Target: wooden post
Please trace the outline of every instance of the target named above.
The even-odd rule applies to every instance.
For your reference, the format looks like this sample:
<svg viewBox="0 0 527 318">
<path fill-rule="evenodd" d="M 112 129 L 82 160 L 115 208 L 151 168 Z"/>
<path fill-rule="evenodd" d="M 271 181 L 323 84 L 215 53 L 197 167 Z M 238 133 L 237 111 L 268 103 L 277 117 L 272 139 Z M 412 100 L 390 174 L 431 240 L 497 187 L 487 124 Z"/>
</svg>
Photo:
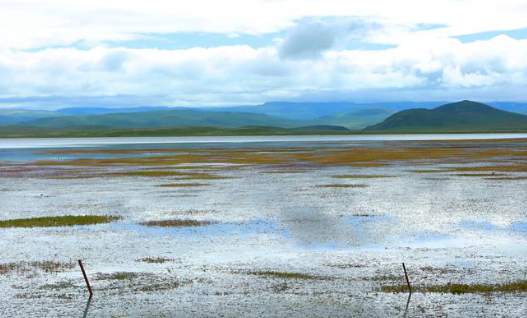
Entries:
<svg viewBox="0 0 527 318">
<path fill-rule="evenodd" d="M 81 260 L 78 260 L 79 265 L 81 269 L 85 282 L 87 286 L 88 292 L 89 290 L 90 298 L 91 298 L 93 294 L 92 288 L 91 287 L 87 276 Z"/>
<path fill-rule="evenodd" d="M 411 295 L 412 291 L 411 286 L 408 276 L 406 268 L 404 263 L 402 263 L 403 268 L 407 284 L 409 289 L 409 292 Z"/>
</svg>

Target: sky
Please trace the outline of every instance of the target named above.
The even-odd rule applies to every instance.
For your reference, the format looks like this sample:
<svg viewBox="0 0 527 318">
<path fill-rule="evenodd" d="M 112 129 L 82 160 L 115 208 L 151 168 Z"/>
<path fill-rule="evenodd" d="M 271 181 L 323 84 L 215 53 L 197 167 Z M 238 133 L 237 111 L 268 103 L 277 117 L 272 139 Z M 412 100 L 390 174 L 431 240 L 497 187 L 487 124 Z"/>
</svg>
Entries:
<svg viewBox="0 0 527 318">
<path fill-rule="evenodd" d="M 262 0 L 195 0 L 189 1 L 83 0 L 0 0 L 0 108 L 21 107 L 48 109 L 72 106 L 97 106 L 114 107 L 146 105 L 185 106 L 245 105 L 274 101 L 344 101 L 367 102 L 394 101 L 452 101 L 464 99 L 483 101 L 527 101 L 527 1 L 523 0 Z"/>
</svg>

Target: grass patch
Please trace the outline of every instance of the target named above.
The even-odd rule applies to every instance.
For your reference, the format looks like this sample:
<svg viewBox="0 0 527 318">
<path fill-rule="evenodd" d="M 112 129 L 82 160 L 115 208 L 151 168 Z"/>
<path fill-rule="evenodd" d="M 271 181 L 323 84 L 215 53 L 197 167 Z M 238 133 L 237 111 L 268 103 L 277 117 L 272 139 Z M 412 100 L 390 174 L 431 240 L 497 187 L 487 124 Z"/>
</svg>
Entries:
<svg viewBox="0 0 527 318">
<path fill-rule="evenodd" d="M 258 271 L 256 272 L 251 272 L 252 275 L 271 277 L 273 277 L 285 279 L 315 279 L 319 278 L 319 277 L 307 274 L 294 272 L 289 272 L 267 271 Z"/>
<path fill-rule="evenodd" d="M 427 293 L 448 293 L 455 294 L 476 293 L 511 292 L 527 292 L 527 281 L 519 281 L 510 283 L 498 285 L 484 284 L 452 284 L 417 287 L 412 286 L 412 291 Z M 398 285 L 394 286 L 381 286 L 381 292 L 398 293 L 404 293 L 408 292 L 408 287 L 405 285 Z"/>
<path fill-rule="evenodd" d="M 46 284 L 41 286 L 40 289 L 47 290 L 60 290 L 74 288 L 75 286 L 71 281 L 67 281 L 65 282 L 60 282 L 53 284 Z"/>
<path fill-rule="evenodd" d="M 22 228 L 45 227 L 59 227 L 79 225 L 87 225 L 100 224 L 112 222 L 120 219 L 122 217 L 114 216 L 99 216 L 91 215 L 77 216 L 67 215 L 69 216 L 48 217 L 30 218 L 16 219 L 0 221 L 0 228 Z"/>
<path fill-rule="evenodd" d="M 452 174 L 453 176 L 466 177 L 497 177 L 506 176 L 502 174 L 486 173 L 460 173 L 458 174 Z"/>
<path fill-rule="evenodd" d="M 414 169 L 412 170 L 407 170 L 407 172 L 416 173 L 421 173 L 425 174 L 428 173 L 441 173 L 445 172 L 444 170 L 430 169 Z"/>
<path fill-rule="evenodd" d="M 289 174 L 300 173 L 304 173 L 307 171 L 305 170 L 273 170 L 269 171 L 265 171 L 261 173 L 270 174 Z"/>
<path fill-rule="evenodd" d="M 139 291 L 144 292 L 154 292 L 168 290 L 175 289 L 179 287 L 179 283 L 177 281 L 174 281 L 170 282 L 160 283 L 143 286 L 139 288 Z"/>
<path fill-rule="evenodd" d="M 157 186 L 159 187 L 170 188 L 189 187 L 194 187 L 209 186 L 209 184 L 199 183 L 176 183 L 172 184 L 162 184 Z"/>
<path fill-rule="evenodd" d="M 173 259 L 166 258 L 160 257 L 154 257 L 156 258 L 150 257 L 147 257 L 137 260 L 137 262 L 143 262 L 151 264 L 162 264 L 164 263 L 173 261 Z"/>
<path fill-rule="evenodd" d="M 504 181 L 521 180 L 527 180 L 527 176 L 511 176 L 509 177 L 494 177 L 484 178 L 487 180 L 497 180 Z"/>
<path fill-rule="evenodd" d="M 325 188 L 365 188 L 369 186 L 365 184 L 325 184 L 323 185 L 319 185 L 316 187 Z"/>
<path fill-rule="evenodd" d="M 460 172 L 494 172 L 496 175 L 496 172 L 527 172 L 527 164 L 517 164 L 515 165 L 494 165 L 480 166 L 464 167 L 460 167 L 452 168 L 451 171 Z"/>
<path fill-rule="evenodd" d="M 214 224 L 213 222 L 209 221 L 187 220 L 162 220 L 160 221 L 151 221 L 143 222 L 139 223 L 140 225 L 152 227 L 194 227 L 205 226 L 209 225 Z"/>
<path fill-rule="evenodd" d="M 175 177 L 179 180 L 204 180 L 227 179 L 231 179 L 228 177 L 218 176 L 213 174 L 202 172 L 190 172 L 186 171 L 184 172 L 180 171 L 166 170 L 142 170 L 138 171 L 129 171 L 109 174 L 112 176 L 117 177 L 148 177 L 152 178 L 161 177 Z"/>
<path fill-rule="evenodd" d="M 72 262 L 66 262 L 46 261 L 42 261 L 40 262 L 33 262 L 29 263 L 31 266 L 39 269 L 45 272 L 50 273 L 59 272 L 67 270 L 72 269 L 76 266 L 76 263 Z"/>
<path fill-rule="evenodd" d="M 137 278 L 139 275 L 137 273 L 131 272 L 114 272 L 116 273 L 106 274 L 99 273 L 96 277 L 97 280 L 116 280 L 120 281 L 125 280 L 131 280 Z"/>
<path fill-rule="evenodd" d="M 368 179 L 385 178 L 389 178 L 394 176 L 384 175 L 371 175 L 361 174 L 357 174 L 355 175 L 336 175 L 332 176 L 332 178 L 341 179 Z"/>
<path fill-rule="evenodd" d="M 516 167 L 502 168 L 521 171 L 526 171 L 527 147 L 526 140 L 511 142 L 506 141 L 489 143 L 483 141 L 469 144 L 463 141 L 437 143 L 432 141 L 415 143 L 409 142 L 388 142 L 382 147 L 355 146 L 314 148 L 310 147 L 296 147 L 288 149 L 283 149 L 270 147 L 263 149 L 254 148 L 236 149 L 207 148 L 198 150 L 191 150 L 187 149 L 178 151 L 157 149 L 147 149 L 139 151 L 124 151 L 131 154 L 140 153 L 153 155 L 149 156 L 118 158 L 89 158 L 66 160 L 51 160 L 39 161 L 31 164 L 37 166 L 71 166 L 84 167 L 142 166 L 146 167 L 187 166 L 206 164 L 234 164 L 247 166 L 256 165 L 294 166 L 298 164 L 316 166 L 331 166 L 376 167 L 389 165 L 394 163 L 407 162 L 422 163 L 424 159 L 429 163 L 460 163 L 487 162 L 503 158 L 520 162 Z M 162 171 L 160 167 L 156 170 L 123 172 L 115 174 L 120 175 L 155 177 L 185 175 L 184 171 Z M 441 172 L 441 170 L 416 170 L 415 172 L 428 173 Z M 160 154 L 167 151 L 166 155 Z"/>
<path fill-rule="evenodd" d="M 14 272 L 18 274 L 22 274 L 38 270 L 42 271 L 46 273 L 54 273 L 63 272 L 72 269 L 76 266 L 76 263 L 72 262 L 43 261 L 36 261 L 32 262 L 15 262 L 0 264 L 0 275 L 6 275 Z"/>
</svg>

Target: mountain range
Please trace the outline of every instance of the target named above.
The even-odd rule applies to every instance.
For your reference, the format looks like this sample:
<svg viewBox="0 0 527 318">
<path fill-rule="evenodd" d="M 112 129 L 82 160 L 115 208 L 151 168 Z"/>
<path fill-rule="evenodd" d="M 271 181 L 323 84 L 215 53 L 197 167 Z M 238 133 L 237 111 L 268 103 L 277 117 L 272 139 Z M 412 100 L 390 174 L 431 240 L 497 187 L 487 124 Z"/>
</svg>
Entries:
<svg viewBox="0 0 527 318">
<path fill-rule="evenodd" d="M 472 101 L 465 100 L 460 102 L 440 105 L 435 102 L 423 103 L 386 103 L 381 105 L 371 104 L 339 103 L 301 103 L 273 102 L 255 106 L 190 108 L 176 107 L 172 108 L 161 106 L 153 107 L 105 108 L 94 107 L 68 108 L 51 111 L 16 109 L 0 109 L 0 136 L 23 135 L 33 135 L 40 131 L 56 135 L 62 132 L 95 134 L 95 132 L 109 131 L 113 134 L 123 133 L 130 134 L 133 129 L 141 130 L 140 134 L 164 133 L 169 134 L 185 134 L 186 128 L 190 134 L 198 127 L 210 129 L 205 133 L 220 133 L 238 132 L 244 129 L 253 133 L 306 133 L 310 131 L 314 133 L 349 133 L 348 130 L 374 132 L 460 132 L 483 131 L 527 131 L 527 116 Z M 521 109 L 521 104 L 503 103 L 505 108 Z M 423 107 L 406 109 L 417 104 Z"/>
</svg>

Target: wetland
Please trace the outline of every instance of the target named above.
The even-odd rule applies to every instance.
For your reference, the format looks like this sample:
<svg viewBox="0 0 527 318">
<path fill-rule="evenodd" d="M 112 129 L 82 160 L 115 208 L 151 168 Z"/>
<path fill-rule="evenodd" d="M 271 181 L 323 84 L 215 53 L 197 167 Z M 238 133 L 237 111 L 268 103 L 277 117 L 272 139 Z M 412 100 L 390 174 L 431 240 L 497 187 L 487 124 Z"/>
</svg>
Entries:
<svg viewBox="0 0 527 318">
<path fill-rule="evenodd" d="M 0 316 L 43 317 L 286 317 L 523 317 L 527 311 L 527 135 L 486 135 L 345 136 L 216 138 L 47 140 L 0 140 Z M 88 294 L 76 261 L 82 259 L 95 294 L 87 304 Z M 402 263 L 406 264 L 414 292 L 409 303 Z"/>
</svg>

